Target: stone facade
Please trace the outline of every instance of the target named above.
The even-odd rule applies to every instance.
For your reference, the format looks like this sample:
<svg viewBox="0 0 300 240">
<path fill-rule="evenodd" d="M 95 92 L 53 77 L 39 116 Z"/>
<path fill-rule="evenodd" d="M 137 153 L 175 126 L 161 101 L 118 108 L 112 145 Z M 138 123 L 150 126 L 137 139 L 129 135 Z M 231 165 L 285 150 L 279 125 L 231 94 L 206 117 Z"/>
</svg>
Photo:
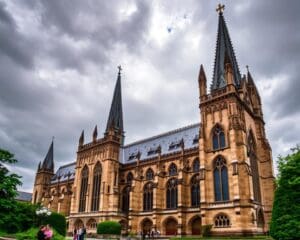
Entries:
<svg viewBox="0 0 300 240">
<path fill-rule="evenodd" d="M 251 234 L 260 234 L 268 232 L 275 186 L 274 181 L 271 149 L 265 134 L 264 123 L 260 96 L 249 71 L 240 80 L 236 69 L 232 47 L 225 44 L 225 52 L 229 55 L 224 57 L 224 86 L 212 88 L 207 94 L 207 82 L 203 67 L 201 66 L 198 79 L 200 99 L 200 124 L 193 125 L 132 144 L 123 146 L 123 124 L 116 125 L 122 114 L 117 105 L 121 105 L 120 71 L 117 83 L 107 128 L 103 138 L 97 138 L 97 128 L 95 128 L 92 142 L 84 144 L 84 133 L 80 136 L 76 162 L 62 167 L 54 174 L 53 170 L 38 168 L 33 193 L 33 202 L 40 202 L 52 210 L 65 214 L 68 218 L 69 232 L 81 225 L 87 226 L 87 232 L 95 232 L 97 223 L 106 220 L 114 220 L 121 223 L 124 232 L 147 232 L 152 229 L 156 229 L 163 235 L 199 235 L 202 225 L 213 224 L 212 233 L 216 235 Z M 175 134 L 189 130 L 196 128 L 197 138 L 193 145 L 188 145 L 184 138 L 175 145 Z M 229 37 L 222 13 L 220 13 L 217 45 Z M 165 150 L 161 147 L 161 143 L 152 143 L 156 138 L 163 142 L 168 140 L 169 149 Z M 148 155 L 141 152 L 141 143 L 148 144 Z M 134 151 L 128 156 L 123 152 L 135 148 L 137 149 L 134 156 Z M 96 166 L 101 169 L 96 182 Z M 194 198 L 199 195 L 199 204 Z M 220 25 L 224 24 L 224 29 L 220 29 Z M 173 135 L 174 141 L 169 140 Z"/>
</svg>

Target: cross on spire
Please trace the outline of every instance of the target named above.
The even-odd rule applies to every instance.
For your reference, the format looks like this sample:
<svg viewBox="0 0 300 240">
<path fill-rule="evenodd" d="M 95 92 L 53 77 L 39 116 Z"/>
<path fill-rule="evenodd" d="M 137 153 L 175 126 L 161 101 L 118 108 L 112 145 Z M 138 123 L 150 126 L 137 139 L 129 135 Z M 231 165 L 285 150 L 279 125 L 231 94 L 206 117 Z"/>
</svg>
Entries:
<svg viewBox="0 0 300 240">
<path fill-rule="evenodd" d="M 120 76 L 122 69 L 121 65 L 120 64 L 118 67 L 119 72 L 118 73 Z"/>
<path fill-rule="evenodd" d="M 216 11 L 220 14 L 222 14 L 225 8 L 225 5 L 218 4 L 218 7 L 217 5 Z"/>
</svg>

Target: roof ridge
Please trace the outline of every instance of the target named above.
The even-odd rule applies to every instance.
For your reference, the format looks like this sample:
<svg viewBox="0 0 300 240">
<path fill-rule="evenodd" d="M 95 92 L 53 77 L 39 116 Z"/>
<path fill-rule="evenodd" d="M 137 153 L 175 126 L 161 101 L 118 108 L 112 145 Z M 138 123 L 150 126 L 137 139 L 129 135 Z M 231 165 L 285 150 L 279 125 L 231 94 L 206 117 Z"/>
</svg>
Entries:
<svg viewBox="0 0 300 240">
<path fill-rule="evenodd" d="M 76 161 L 74 161 L 74 162 L 63 165 L 62 165 L 57 169 L 59 170 L 61 168 L 73 165 L 74 164 L 76 164 Z"/>
<path fill-rule="evenodd" d="M 142 143 L 147 141 L 156 139 L 160 137 L 175 133 L 194 127 L 198 125 L 200 126 L 200 122 L 198 123 L 191 124 L 183 127 L 182 127 L 172 130 L 150 137 L 140 140 L 138 140 L 124 146 L 123 148 L 125 148 L 135 145 L 139 143 Z"/>
</svg>

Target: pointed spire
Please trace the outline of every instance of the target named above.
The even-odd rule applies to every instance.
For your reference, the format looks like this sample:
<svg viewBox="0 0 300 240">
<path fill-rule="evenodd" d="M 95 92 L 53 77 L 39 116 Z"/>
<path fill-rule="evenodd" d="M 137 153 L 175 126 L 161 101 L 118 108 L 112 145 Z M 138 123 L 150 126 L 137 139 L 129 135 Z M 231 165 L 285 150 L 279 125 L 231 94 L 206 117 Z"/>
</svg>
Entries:
<svg viewBox="0 0 300 240">
<path fill-rule="evenodd" d="M 249 66 L 247 65 L 246 64 L 247 74 L 247 79 L 248 83 L 254 85 L 256 87 L 253 79 L 251 74 L 249 70 Z"/>
<path fill-rule="evenodd" d="M 227 83 L 226 78 L 226 64 L 230 63 L 232 70 L 233 80 L 233 84 L 238 87 L 240 84 L 241 78 L 239 70 L 238 65 L 234 52 L 227 27 L 223 16 L 224 6 L 219 5 L 217 9 L 219 13 L 218 33 L 217 36 L 216 52 L 214 66 L 213 77 L 213 81 L 211 86 L 211 90 L 219 89 L 225 87 Z"/>
<path fill-rule="evenodd" d="M 42 167 L 43 169 L 48 170 L 54 171 L 54 155 L 53 138 L 47 154 L 43 162 Z"/>
<path fill-rule="evenodd" d="M 205 72 L 202 64 L 201 63 L 198 79 L 198 81 L 200 93 L 200 99 L 203 95 L 204 97 L 207 93 L 207 81 Z"/>
<path fill-rule="evenodd" d="M 84 143 L 84 131 L 83 129 L 79 139 L 79 146 L 82 146 Z"/>
<path fill-rule="evenodd" d="M 93 132 L 93 141 L 95 142 L 97 139 L 98 133 L 97 129 L 97 125 L 96 125 Z"/>
<path fill-rule="evenodd" d="M 108 119 L 106 128 L 106 132 L 108 132 L 110 128 L 113 128 L 120 131 L 123 135 L 123 119 L 122 106 L 121 87 L 121 70 L 122 70 L 121 66 L 118 66 L 119 72 L 118 71 L 118 76 L 114 91 L 113 99 L 112 101 Z"/>
<path fill-rule="evenodd" d="M 38 165 L 38 170 L 37 168 L 38 172 L 41 168 L 41 160 Z"/>
</svg>

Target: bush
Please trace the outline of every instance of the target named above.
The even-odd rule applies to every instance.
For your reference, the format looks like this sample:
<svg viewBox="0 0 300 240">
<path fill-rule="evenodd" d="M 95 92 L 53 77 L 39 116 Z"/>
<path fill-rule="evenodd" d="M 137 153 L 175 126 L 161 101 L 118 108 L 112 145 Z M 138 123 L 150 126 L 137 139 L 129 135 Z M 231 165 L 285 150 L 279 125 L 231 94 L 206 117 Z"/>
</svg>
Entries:
<svg viewBox="0 0 300 240">
<path fill-rule="evenodd" d="M 16 235 L 16 239 L 19 240 L 38 239 L 37 238 L 37 234 L 39 229 L 37 228 L 31 228 L 25 232 L 17 233 Z M 55 231 L 55 229 L 53 229 L 53 236 L 51 240 L 65 240 L 65 238 L 66 237 L 62 236 Z"/>
<path fill-rule="evenodd" d="M 201 226 L 203 238 L 204 237 L 210 236 L 212 227 L 214 225 L 204 225 L 202 226 Z"/>
<path fill-rule="evenodd" d="M 97 225 L 97 233 L 100 234 L 107 234 L 120 235 L 121 233 L 121 224 L 115 221 L 103 221 Z"/>
<path fill-rule="evenodd" d="M 50 216 L 46 218 L 43 224 L 48 224 L 60 234 L 60 235 L 65 236 L 66 234 L 66 220 L 64 215 L 54 212 L 52 212 Z"/>
</svg>

